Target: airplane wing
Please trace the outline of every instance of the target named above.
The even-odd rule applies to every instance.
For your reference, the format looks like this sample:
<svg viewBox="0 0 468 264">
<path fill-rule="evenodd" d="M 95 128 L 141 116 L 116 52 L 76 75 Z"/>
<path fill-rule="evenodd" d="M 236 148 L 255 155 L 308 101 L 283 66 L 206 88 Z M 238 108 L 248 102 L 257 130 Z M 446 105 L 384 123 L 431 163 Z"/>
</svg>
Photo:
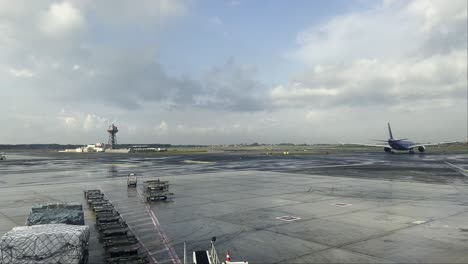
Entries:
<svg viewBox="0 0 468 264">
<path fill-rule="evenodd" d="M 421 146 L 434 146 L 441 145 L 445 144 L 456 143 L 456 141 L 451 141 L 453 142 L 446 142 L 430 143 L 418 143 L 410 146 L 407 148 L 415 148 Z"/>
<path fill-rule="evenodd" d="M 354 145 L 359 146 L 376 147 L 385 147 L 392 148 L 387 144 L 373 144 L 357 143 L 341 143 L 344 145 Z"/>
</svg>

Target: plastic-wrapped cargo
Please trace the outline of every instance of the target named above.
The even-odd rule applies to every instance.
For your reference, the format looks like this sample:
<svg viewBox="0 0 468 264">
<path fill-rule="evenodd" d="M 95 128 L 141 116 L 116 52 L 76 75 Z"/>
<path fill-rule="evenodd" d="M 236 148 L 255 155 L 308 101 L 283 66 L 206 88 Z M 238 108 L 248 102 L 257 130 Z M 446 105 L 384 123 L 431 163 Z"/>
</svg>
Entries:
<svg viewBox="0 0 468 264">
<path fill-rule="evenodd" d="M 79 264 L 86 263 L 88 251 L 89 227 L 85 226 L 58 224 L 48 224 L 46 225 L 40 225 L 17 227 L 6 233 L 0 239 L 0 263 L 5 264 L 32 264 L 61 263 Z"/>
<path fill-rule="evenodd" d="M 81 204 L 77 203 L 48 203 L 50 204 L 41 205 L 37 207 L 33 207 L 29 216 L 26 222 L 26 225 L 53 224 L 63 224 L 80 225 L 84 225 L 84 214 L 83 209 Z"/>
<path fill-rule="evenodd" d="M 64 209 L 77 210 L 82 211 L 83 209 L 82 205 L 81 203 L 73 202 L 61 202 L 57 203 L 49 203 L 40 205 L 31 209 L 32 212 L 39 211 L 45 209 Z"/>
</svg>

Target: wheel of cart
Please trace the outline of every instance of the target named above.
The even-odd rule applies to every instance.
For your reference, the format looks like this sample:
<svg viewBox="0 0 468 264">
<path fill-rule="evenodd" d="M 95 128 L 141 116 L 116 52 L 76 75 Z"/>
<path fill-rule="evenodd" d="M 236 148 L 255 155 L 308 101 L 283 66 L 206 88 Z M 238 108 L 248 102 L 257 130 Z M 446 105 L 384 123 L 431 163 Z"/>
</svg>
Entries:
<svg viewBox="0 0 468 264">
<path fill-rule="evenodd" d="M 142 257 L 137 253 L 139 253 L 140 245 L 136 244 L 132 244 L 134 245 L 129 245 L 117 246 L 108 248 L 106 253 L 107 257 L 107 263 L 116 263 L 123 262 L 129 260 L 134 260 Z"/>
<path fill-rule="evenodd" d="M 156 196 L 147 196 L 146 199 L 148 201 L 164 200 L 162 201 L 167 200 L 168 197 L 165 195 L 158 195 Z"/>
<path fill-rule="evenodd" d="M 97 196 L 101 196 L 103 195 L 100 190 L 85 190 L 84 193 L 84 197 L 87 198 L 89 197 L 87 196 L 93 196 L 93 195 Z"/>
</svg>

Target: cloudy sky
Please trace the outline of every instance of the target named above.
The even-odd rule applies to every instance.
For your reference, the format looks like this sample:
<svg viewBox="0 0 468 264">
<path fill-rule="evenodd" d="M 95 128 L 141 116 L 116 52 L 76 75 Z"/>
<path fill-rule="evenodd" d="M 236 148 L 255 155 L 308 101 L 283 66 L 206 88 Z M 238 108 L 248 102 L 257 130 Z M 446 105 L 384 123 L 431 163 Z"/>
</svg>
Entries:
<svg viewBox="0 0 468 264">
<path fill-rule="evenodd" d="M 386 121 L 391 122 L 395 135 L 421 141 L 467 140 L 467 0 L 404 0 L 260 1 L 234 0 L 219 1 L 185 0 L 95 0 L 21 1 L 0 0 L 0 144 L 31 143 L 90 143 L 107 140 L 106 127 L 113 122 L 119 127 L 118 141 L 122 143 L 161 143 L 184 144 L 277 143 L 283 142 L 306 143 L 361 142 L 387 138 Z"/>
</svg>

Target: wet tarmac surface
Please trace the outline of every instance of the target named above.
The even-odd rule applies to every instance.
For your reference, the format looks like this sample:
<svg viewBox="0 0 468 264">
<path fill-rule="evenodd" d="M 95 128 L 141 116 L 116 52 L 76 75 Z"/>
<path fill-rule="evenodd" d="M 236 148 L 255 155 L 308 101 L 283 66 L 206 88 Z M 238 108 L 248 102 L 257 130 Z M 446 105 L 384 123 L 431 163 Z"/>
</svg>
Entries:
<svg viewBox="0 0 468 264">
<path fill-rule="evenodd" d="M 183 242 L 187 240 L 187 252 L 209 249 L 211 236 L 216 236 L 218 253 L 222 258 L 228 249 L 234 261 L 247 261 L 256 263 L 468 263 L 468 178 L 450 167 L 446 161 L 468 170 L 468 155 L 392 155 L 380 152 L 321 155 L 273 156 L 254 154 L 202 154 L 164 157 L 147 154 L 112 154 L 35 152 L 0 162 L 0 236 L 15 226 L 24 224 L 32 206 L 40 203 L 62 201 L 84 202 L 82 190 L 98 188 L 103 190 L 141 241 L 154 263 L 179 263 L 183 255 Z M 171 191 L 176 194 L 166 202 L 144 203 L 142 197 L 142 180 L 159 178 L 171 182 Z M 90 242 L 90 263 L 103 263 L 103 251 L 93 235 Z M 130 171 L 141 175 L 138 188 L 127 189 L 126 176 Z M 87 209 L 85 216 L 86 224 L 93 225 L 93 213 Z"/>
</svg>

